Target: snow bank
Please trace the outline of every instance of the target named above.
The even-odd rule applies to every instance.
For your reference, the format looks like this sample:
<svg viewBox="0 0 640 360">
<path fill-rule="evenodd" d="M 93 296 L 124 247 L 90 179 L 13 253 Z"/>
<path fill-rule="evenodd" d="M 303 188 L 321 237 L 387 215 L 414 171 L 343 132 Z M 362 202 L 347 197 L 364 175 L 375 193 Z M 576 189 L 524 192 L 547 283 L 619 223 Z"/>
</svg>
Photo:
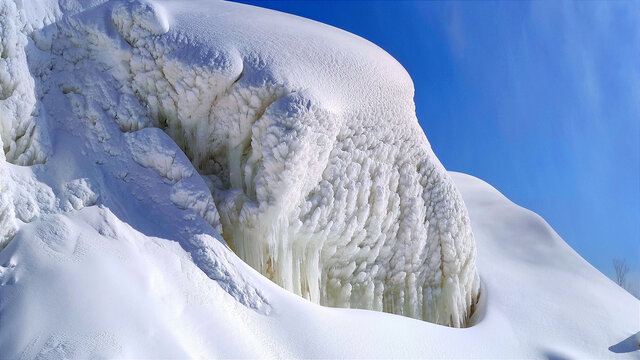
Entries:
<svg viewBox="0 0 640 360">
<path fill-rule="evenodd" d="M 128 150 L 134 163 L 150 170 L 170 185 L 170 201 L 181 209 L 190 209 L 217 230 L 240 258 L 281 286 L 316 303 L 333 306 L 379 310 L 457 327 L 465 325 L 478 298 L 479 280 L 475 265 L 475 246 L 466 210 L 458 193 L 438 161 L 416 121 L 411 80 L 402 67 L 381 49 L 349 33 L 296 17 L 242 5 L 219 2 L 149 2 L 115 1 L 57 12 L 53 23 L 24 34 L 12 53 L 22 54 L 16 76 L 28 97 L 18 104 L 28 106 L 3 132 L 7 154 L 17 164 L 43 162 L 50 153 L 36 130 L 30 130 L 29 147 L 17 144 L 17 129 L 59 129 L 82 139 L 89 152 L 100 153 L 94 163 L 113 169 L 115 179 L 136 184 L 136 170 L 114 169 Z M 82 198 L 61 198 L 64 210 L 94 204 L 99 195 L 77 186 L 79 179 L 65 179 Z M 3 0 L 5 5 L 29 19 L 29 9 L 18 9 L 11 1 Z M 147 127 L 161 128 L 179 148 Z M 193 180 L 197 170 L 203 180 Z"/>
</svg>

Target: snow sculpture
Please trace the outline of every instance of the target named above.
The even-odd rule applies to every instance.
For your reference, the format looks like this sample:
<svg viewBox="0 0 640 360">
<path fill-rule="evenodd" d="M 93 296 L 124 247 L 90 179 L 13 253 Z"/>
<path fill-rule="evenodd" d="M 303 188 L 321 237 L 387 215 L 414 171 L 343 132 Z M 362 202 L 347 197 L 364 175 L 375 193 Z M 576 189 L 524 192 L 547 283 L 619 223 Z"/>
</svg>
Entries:
<svg viewBox="0 0 640 360">
<path fill-rule="evenodd" d="M 209 186 L 215 202 L 199 213 L 221 223 L 223 238 L 244 261 L 281 286 L 312 301 L 324 305 L 384 311 L 457 327 L 465 325 L 477 300 L 480 286 L 475 264 L 475 245 L 465 206 L 417 123 L 413 101 L 413 86 L 407 72 L 384 51 L 354 35 L 303 19 L 248 6 L 221 2 L 208 5 L 211 11 L 201 12 L 197 2 L 173 3 L 170 17 L 160 2 L 112 1 L 58 21 L 54 27 L 32 38 L 40 51 L 52 53 L 51 64 L 42 68 L 68 74 L 56 77 L 57 85 L 68 98 L 76 116 L 85 118 L 99 135 L 103 115 L 117 123 L 123 132 L 135 132 L 151 125 L 165 131 L 181 148 Z M 190 171 L 186 168 L 177 173 L 163 173 L 165 166 L 147 160 L 148 153 L 133 153 L 135 161 L 174 181 Z M 15 136 L 3 129 L 3 141 L 16 141 Z M 188 202 L 176 200 L 179 207 L 189 206 Z M 77 74 L 92 74 L 91 78 L 79 78 Z"/>
</svg>

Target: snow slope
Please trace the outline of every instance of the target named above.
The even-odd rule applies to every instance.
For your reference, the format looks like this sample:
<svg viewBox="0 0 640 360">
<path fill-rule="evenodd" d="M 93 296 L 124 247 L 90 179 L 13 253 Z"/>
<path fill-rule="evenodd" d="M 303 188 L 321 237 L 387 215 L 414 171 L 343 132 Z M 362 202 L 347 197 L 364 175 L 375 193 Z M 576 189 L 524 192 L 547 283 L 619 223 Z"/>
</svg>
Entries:
<svg viewBox="0 0 640 360">
<path fill-rule="evenodd" d="M 633 358 L 640 358 L 640 301 L 618 286 L 583 259 L 538 215 L 511 202 L 487 183 L 468 175 L 457 173 L 450 173 L 463 197 L 469 211 L 478 249 L 478 265 L 481 278 L 485 309 L 473 331 L 485 332 L 504 345 L 511 343 L 514 348 L 527 349 L 523 355 L 508 355 L 513 357 L 582 358 L 614 358 L 624 353 Z M 630 337 L 636 339 L 618 346 Z"/>
<path fill-rule="evenodd" d="M 361 357 L 517 358 L 638 357 L 639 303 L 574 253 L 538 216 L 513 204 L 484 182 L 461 174 L 446 174 L 415 121 L 411 81 L 402 67 L 381 49 L 348 33 L 300 18 L 237 4 L 214 2 L 63 1 L 19 2 L 0 0 L 0 86 L 0 133 L 6 158 L 0 155 L 0 259 L 0 358 Z M 456 326 L 470 322 L 471 327 L 458 329 L 380 312 L 322 307 L 282 289 L 263 275 L 292 291 L 323 304 L 381 310 Z M 481 302 L 470 320 L 479 290 Z"/>
</svg>

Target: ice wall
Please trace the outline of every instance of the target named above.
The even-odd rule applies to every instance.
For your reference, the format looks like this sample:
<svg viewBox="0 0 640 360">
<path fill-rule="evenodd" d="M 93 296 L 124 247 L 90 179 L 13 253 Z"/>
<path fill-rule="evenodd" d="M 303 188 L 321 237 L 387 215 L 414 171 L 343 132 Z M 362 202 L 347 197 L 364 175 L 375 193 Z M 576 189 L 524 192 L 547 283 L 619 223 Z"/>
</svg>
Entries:
<svg viewBox="0 0 640 360">
<path fill-rule="evenodd" d="M 475 264 L 475 245 L 466 210 L 457 190 L 434 155 L 415 118 L 412 83 L 403 68 L 385 52 L 362 39 L 336 29 L 288 15 L 231 3 L 208 3 L 204 12 L 196 2 L 168 2 L 112 1 L 58 21 L 32 36 L 35 51 L 52 57 L 46 65 L 33 66 L 41 80 L 56 72 L 56 83 L 73 110 L 100 139 L 103 118 L 115 121 L 123 132 L 135 132 L 151 125 L 162 129 L 181 147 L 208 185 L 215 201 L 199 211 L 215 227 L 222 223 L 222 236 L 236 253 L 255 269 L 290 291 L 323 305 L 380 310 L 453 326 L 464 326 L 478 297 L 479 281 Z M 134 160 L 174 182 L 190 170 L 164 172 L 172 158 L 163 155 L 160 162 L 130 145 Z M 2 138 L 15 142 L 12 125 Z M 177 201 L 176 206 L 188 206 L 189 202 Z"/>
</svg>

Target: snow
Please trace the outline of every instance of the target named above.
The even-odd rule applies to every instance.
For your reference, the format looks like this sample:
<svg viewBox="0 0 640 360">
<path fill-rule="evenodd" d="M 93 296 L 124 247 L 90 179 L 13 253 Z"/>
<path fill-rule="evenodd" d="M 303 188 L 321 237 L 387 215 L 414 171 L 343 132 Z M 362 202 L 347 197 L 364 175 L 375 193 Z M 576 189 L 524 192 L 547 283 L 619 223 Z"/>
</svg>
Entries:
<svg viewBox="0 0 640 360">
<path fill-rule="evenodd" d="M 479 287 L 474 265 L 474 245 L 464 208 L 421 132 L 417 131 L 412 99 L 413 87 L 405 71 L 383 51 L 351 35 L 324 27 L 293 17 L 235 4 L 218 4 L 209 12 L 199 11 L 200 3 L 177 3 L 116 5 L 111 13 L 113 23 L 129 46 L 114 42 L 112 53 L 125 53 L 104 59 L 110 69 L 123 64 L 109 63 L 109 59 L 128 59 L 128 69 L 119 70 L 122 92 L 135 94 L 148 108 L 152 125 L 163 128 L 187 154 L 200 172 L 208 178 L 220 215 L 225 240 L 246 262 L 288 290 L 325 305 L 382 310 L 455 326 L 464 326 Z M 95 15 L 84 16 L 79 20 L 84 31 L 90 31 Z M 131 124 L 126 116 L 121 129 L 136 129 L 146 124 Z M 96 51 L 104 52 L 104 41 Z M 329 72 L 327 64 L 337 63 Z M 277 25 L 287 21 L 288 27 Z"/>
<path fill-rule="evenodd" d="M 64 214 L 46 215 L 24 226 L 5 250 L 0 253 L 0 294 L 3 324 L 0 328 L 0 351 L 9 358 L 38 356 L 46 358 L 129 357 L 156 358 L 196 357 L 317 357 L 386 358 L 391 357 L 426 358 L 638 358 L 637 338 L 640 303 L 588 264 L 564 243 L 539 216 L 512 203 L 486 183 L 465 174 L 452 174 L 469 208 L 479 250 L 479 268 L 483 283 L 482 301 L 471 328 L 455 329 L 383 313 L 320 307 L 282 290 L 250 268 L 219 242 L 206 235 L 196 236 L 215 256 L 189 255 L 178 242 L 144 235 L 121 221 L 103 206 L 95 206 Z M 217 274 L 212 276 L 202 271 L 201 259 L 216 259 L 208 266 Z"/>
<path fill-rule="evenodd" d="M 512 338 L 501 338 L 501 345 L 528 348 L 528 353 L 514 357 L 581 358 L 615 358 L 609 348 L 640 331 L 640 301 L 618 286 L 583 259 L 538 215 L 514 204 L 487 183 L 468 175 L 457 173 L 451 174 L 462 194 L 470 215 L 478 250 L 478 267 L 482 281 L 482 286 L 485 308 L 480 322 L 471 329 L 487 332 L 500 337 L 507 333 Z M 633 347 L 627 347 L 625 353 L 633 358 L 640 356 L 640 343 Z"/>
<path fill-rule="evenodd" d="M 29 137 L 29 148 L 9 146 L 7 161 L 20 165 L 46 162 L 41 172 L 54 172 L 64 146 L 65 166 L 79 169 L 66 175 L 30 180 L 49 186 L 55 194 L 56 208 L 65 211 L 101 203 L 109 208 L 126 201 L 129 193 L 147 207 L 156 205 L 166 193 L 171 205 L 190 210 L 209 224 L 244 261 L 281 286 L 318 304 L 383 311 L 457 327 L 465 326 L 477 300 L 479 281 L 475 265 L 475 246 L 465 206 L 416 122 L 412 82 L 405 71 L 393 58 L 369 42 L 342 31 L 293 16 L 231 3 L 112 1 L 100 5 L 54 11 L 49 25 L 19 35 L 24 41 L 12 51 L 22 56 L 15 63 L 29 71 L 15 79 L 36 100 L 31 115 L 10 126 L 4 136 L 11 145 L 25 137 L 14 133 L 23 123 L 45 135 Z M 81 139 L 81 154 L 61 143 L 69 139 L 61 132 Z M 41 13 L 8 6 L 24 20 Z M 101 165 L 100 174 L 85 174 L 87 164 Z M 23 221 L 28 222 L 40 216 L 36 205 Z M 159 219 L 167 218 L 166 210 L 159 210 Z M 150 186 L 149 178 L 163 187 Z M 158 178 L 138 167 L 153 171 Z"/>
<path fill-rule="evenodd" d="M 15 212 L 11 197 L 11 194 L 9 188 L 9 175 L 6 169 L 4 153 L 0 151 L 0 250 L 5 247 L 9 240 L 14 236 L 17 229 L 17 226 L 15 222 Z"/>
<path fill-rule="evenodd" d="M 168 182 L 174 183 L 180 180 L 191 177 L 194 173 L 193 168 L 190 164 L 188 159 L 172 141 L 161 130 L 148 128 L 136 132 L 125 134 L 125 140 L 135 162 L 142 166 L 153 170 L 159 175 L 167 179 Z"/>
<path fill-rule="evenodd" d="M 511 203 L 488 184 L 464 174 L 447 173 L 434 155 L 414 116 L 413 86 L 407 72 L 383 50 L 351 34 L 305 19 L 240 4 L 201 1 L 19 2 L 0 0 L 1 57 L 0 67 L 0 137 L 6 157 L 0 152 L 0 352 L 6 358 L 129 358 L 296 357 L 581 358 L 638 356 L 636 340 L 640 326 L 640 303 L 578 257 L 540 217 Z M 372 311 L 323 307 L 317 304 L 390 312 L 404 317 Z"/>
<path fill-rule="evenodd" d="M 162 358 L 184 358 L 202 354 L 202 347 L 208 350 L 207 357 L 258 356 L 260 347 L 253 345 L 251 339 L 235 336 L 239 333 L 250 335 L 242 322 L 242 303 L 237 301 L 200 270 L 176 242 L 146 237 L 118 220 L 104 208 L 91 207 L 70 215 L 48 215 L 25 226 L 2 254 L 1 289 L 3 325 L 0 329 L 0 350 L 5 358 L 27 357 L 61 358 L 126 357 Z M 222 256 L 217 258 L 216 271 L 224 272 L 217 281 L 222 282 L 225 275 L 233 276 L 233 284 L 239 279 Z M 242 288 L 233 288 L 241 296 L 257 299 L 255 291 L 245 294 Z M 216 240 L 215 245 L 222 247 Z"/>
<path fill-rule="evenodd" d="M 23 30 L 27 30 L 29 24 L 23 11 L 19 11 L 16 4 L 12 1 L 2 1 L 0 5 L 0 17 L 2 21 L 0 25 L 0 137 L 2 141 L 4 152 L 8 160 L 19 164 L 26 165 L 45 162 L 48 151 L 48 140 L 45 133 L 41 127 L 41 122 L 32 117 L 33 112 L 37 112 L 34 79 L 30 76 L 24 48 L 27 44 L 27 37 Z"/>
</svg>

